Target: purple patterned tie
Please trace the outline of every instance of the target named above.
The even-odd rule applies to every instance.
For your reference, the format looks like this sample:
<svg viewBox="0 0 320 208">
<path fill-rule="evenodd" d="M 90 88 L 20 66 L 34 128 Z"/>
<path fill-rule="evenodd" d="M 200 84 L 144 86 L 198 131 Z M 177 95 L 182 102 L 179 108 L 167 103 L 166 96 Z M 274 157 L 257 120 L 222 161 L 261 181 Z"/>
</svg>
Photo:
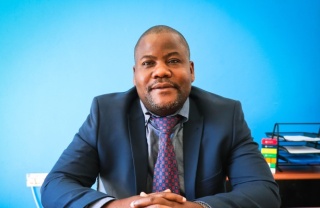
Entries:
<svg viewBox="0 0 320 208">
<path fill-rule="evenodd" d="M 159 150 L 157 160 L 154 168 L 153 187 L 153 192 L 161 192 L 167 189 L 169 189 L 174 193 L 180 194 L 180 190 L 178 168 L 177 163 L 175 155 L 174 148 L 171 141 L 170 136 L 174 127 L 181 118 L 177 116 L 171 117 L 154 117 L 150 117 L 157 128 L 160 132 L 159 145 Z"/>
</svg>

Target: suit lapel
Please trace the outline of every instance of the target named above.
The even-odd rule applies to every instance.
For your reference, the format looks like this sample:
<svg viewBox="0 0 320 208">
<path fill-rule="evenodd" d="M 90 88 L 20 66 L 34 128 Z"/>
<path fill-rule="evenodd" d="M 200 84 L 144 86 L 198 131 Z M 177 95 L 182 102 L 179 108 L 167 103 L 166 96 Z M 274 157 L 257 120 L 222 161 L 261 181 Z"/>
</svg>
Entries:
<svg viewBox="0 0 320 208">
<path fill-rule="evenodd" d="M 132 156 L 134 168 L 135 182 L 136 190 L 136 194 L 146 190 L 147 183 L 148 165 L 148 153 L 146 137 L 144 117 L 139 102 L 135 102 L 133 107 L 131 111 L 132 113 L 128 115 L 128 125 L 130 137 L 130 141 L 132 150 Z"/>
<path fill-rule="evenodd" d="M 184 170 L 185 192 L 186 198 L 189 200 L 195 199 L 196 194 L 195 191 L 195 186 L 198 162 L 201 141 L 202 137 L 203 123 L 203 118 L 200 114 L 194 102 L 190 99 L 189 119 L 184 125 L 183 130 L 183 134 L 184 140 L 183 138 L 184 166 Z"/>
</svg>

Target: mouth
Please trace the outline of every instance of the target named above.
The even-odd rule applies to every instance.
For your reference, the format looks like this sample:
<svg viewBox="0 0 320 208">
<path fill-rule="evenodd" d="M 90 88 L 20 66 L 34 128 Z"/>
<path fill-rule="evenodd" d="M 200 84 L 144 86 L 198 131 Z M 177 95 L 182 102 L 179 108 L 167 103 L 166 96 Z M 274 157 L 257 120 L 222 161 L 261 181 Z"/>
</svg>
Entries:
<svg viewBox="0 0 320 208">
<path fill-rule="evenodd" d="M 151 86 L 150 89 L 150 90 L 163 89 L 171 88 L 175 88 L 174 84 L 166 82 L 162 83 L 160 82 L 161 83 L 157 83 Z"/>
<path fill-rule="evenodd" d="M 161 91 L 169 90 L 174 89 L 178 91 L 179 91 L 180 88 L 179 85 L 169 80 L 164 80 L 160 81 L 158 80 L 150 84 L 147 88 L 148 92 L 150 92 L 154 90 Z"/>
</svg>

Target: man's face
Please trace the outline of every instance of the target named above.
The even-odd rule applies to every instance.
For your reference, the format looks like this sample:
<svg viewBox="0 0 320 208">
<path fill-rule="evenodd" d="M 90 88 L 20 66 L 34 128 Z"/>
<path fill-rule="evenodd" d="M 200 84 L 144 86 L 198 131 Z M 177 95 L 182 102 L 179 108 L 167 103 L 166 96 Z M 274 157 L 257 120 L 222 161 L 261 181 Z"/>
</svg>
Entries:
<svg viewBox="0 0 320 208">
<path fill-rule="evenodd" d="M 135 53 L 135 64 L 133 68 L 134 74 L 134 82 L 139 96 L 143 103 L 149 111 L 161 116 L 164 116 L 172 114 L 180 109 L 189 95 L 191 88 L 191 83 L 195 80 L 193 62 L 189 61 L 189 55 L 185 46 L 177 34 L 167 32 L 163 32 L 158 34 L 149 34 L 143 37 L 137 47 Z"/>
</svg>

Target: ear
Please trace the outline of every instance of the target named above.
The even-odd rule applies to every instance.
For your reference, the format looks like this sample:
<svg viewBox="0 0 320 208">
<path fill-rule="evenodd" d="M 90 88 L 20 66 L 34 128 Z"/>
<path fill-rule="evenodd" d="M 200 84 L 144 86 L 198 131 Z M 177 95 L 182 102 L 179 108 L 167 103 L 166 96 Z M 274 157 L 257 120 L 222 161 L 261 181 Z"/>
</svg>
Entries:
<svg viewBox="0 0 320 208">
<path fill-rule="evenodd" d="M 195 77 L 194 65 L 193 61 L 190 61 L 190 69 L 191 79 L 193 83 L 195 79 Z"/>
<path fill-rule="evenodd" d="M 135 66 L 133 66 L 133 84 L 136 85 L 135 78 Z"/>
</svg>

